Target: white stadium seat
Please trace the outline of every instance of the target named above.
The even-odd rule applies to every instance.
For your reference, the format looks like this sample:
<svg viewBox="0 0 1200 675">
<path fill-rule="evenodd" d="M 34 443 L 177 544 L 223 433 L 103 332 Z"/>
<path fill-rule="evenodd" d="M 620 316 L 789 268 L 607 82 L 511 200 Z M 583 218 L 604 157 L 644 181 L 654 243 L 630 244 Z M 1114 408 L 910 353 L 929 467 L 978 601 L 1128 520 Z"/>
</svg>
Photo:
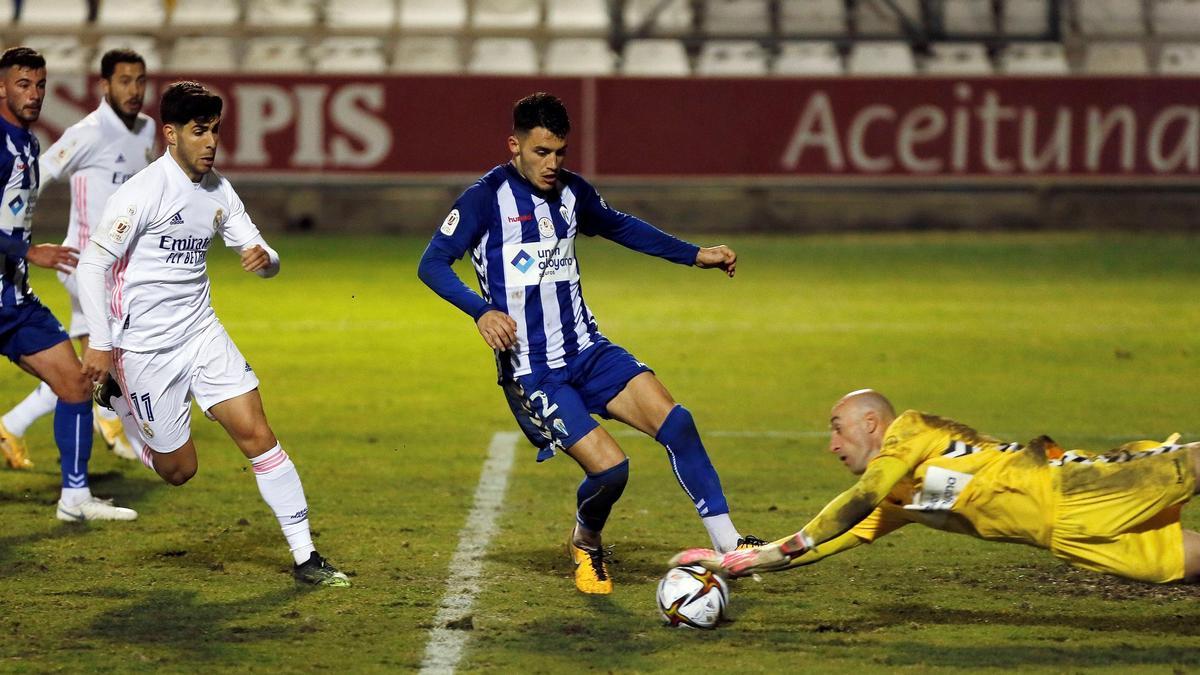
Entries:
<svg viewBox="0 0 1200 675">
<path fill-rule="evenodd" d="M 1011 35 L 1040 35 L 1049 32 L 1049 9 L 1048 0 L 1006 0 L 1002 4 L 1002 28 L 1005 33 Z"/>
<path fill-rule="evenodd" d="M 168 17 L 168 23 L 173 26 L 189 28 L 194 27 L 230 27 L 237 23 L 240 17 L 240 6 L 237 0 L 175 0 L 174 7 Z"/>
<path fill-rule="evenodd" d="M 382 39 L 374 37 L 329 37 L 316 44 L 311 53 L 315 73 L 360 74 L 375 74 L 385 72 L 387 68 L 384 55 Z"/>
<path fill-rule="evenodd" d="M 886 0 L 859 0 L 856 4 L 856 32 L 861 35 L 886 36 L 901 36 L 905 34 L 901 19 Z M 902 13 L 906 19 L 919 29 L 923 26 L 923 20 L 920 0 L 891 0 Z"/>
<path fill-rule="evenodd" d="M 226 37 L 192 36 L 178 38 L 168 54 L 165 67 L 168 72 L 177 73 L 229 73 L 237 70 L 237 61 L 235 57 L 233 39 Z"/>
<path fill-rule="evenodd" d="M 599 38 L 560 38 L 551 41 L 546 49 L 543 72 L 548 75 L 593 76 L 611 75 L 615 72 L 617 56 L 610 48 L 606 40 Z"/>
<path fill-rule="evenodd" d="M 839 76 L 843 74 L 842 58 L 833 42 L 825 41 L 794 41 L 780 43 L 780 51 L 772 65 L 772 74 L 779 76 Z"/>
<path fill-rule="evenodd" d="M 673 39 L 635 39 L 626 43 L 623 54 L 622 72 L 626 75 L 684 77 L 690 75 L 690 66 L 683 42 Z"/>
<path fill-rule="evenodd" d="M 1084 72 L 1089 74 L 1106 75 L 1144 75 L 1149 73 L 1149 64 L 1145 48 L 1139 42 L 1094 42 L 1087 45 L 1084 60 Z"/>
<path fill-rule="evenodd" d="M 546 29 L 554 35 L 605 35 L 609 31 L 611 22 L 608 7 L 605 0 L 554 0 L 546 5 Z"/>
<path fill-rule="evenodd" d="M 630 35 L 663 36 L 681 35 L 690 31 L 694 20 L 691 4 L 686 0 L 667 0 L 664 6 L 662 0 L 625 0 L 623 15 L 623 24 Z"/>
<path fill-rule="evenodd" d="M 397 23 L 397 0 L 327 0 L 324 14 L 326 26 L 333 29 L 373 29 L 379 31 L 386 31 Z"/>
<path fill-rule="evenodd" d="M 1002 54 L 1000 71 L 1006 74 L 1027 75 L 1065 75 L 1070 73 L 1063 45 L 1056 43 L 1013 43 Z"/>
<path fill-rule="evenodd" d="M 107 51 L 114 49 L 123 48 L 132 49 L 141 55 L 145 61 L 148 72 L 156 72 L 162 68 L 162 59 L 156 38 L 144 35 L 108 35 L 101 38 L 98 42 L 94 57 L 95 65 L 94 70 L 98 73 L 100 60 Z"/>
<path fill-rule="evenodd" d="M 1132 0 L 1088 0 L 1076 3 L 1077 21 L 1080 32 L 1087 35 L 1143 35 L 1146 31 L 1141 2 Z"/>
<path fill-rule="evenodd" d="M 12 23 L 15 17 L 16 5 L 14 4 L 14 0 L 0 0 L 0 26 L 6 26 Z"/>
<path fill-rule="evenodd" d="M 399 21 L 401 29 L 407 31 L 443 31 L 447 32 L 461 30 L 467 24 L 467 9 L 466 0 L 400 0 L 399 11 Z"/>
<path fill-rule="evenodd" d="M 21 43 L 38 51 L 45 58 L 49 72 L 56 75 L 65 73 L 70 74 L 86 73 L 90 71 L 90 57 L 92 50 L 81 43 L 75 35 L 27 35 Z"/>
<path fill-rule="evenodd" d="M 315 0 L 253 0 L 246 3 L 246 11 L 245 22 L 247 26 L 265 28 L 303 28 L 315 25 L 317 15 L 316 11 Z"/>
<path fill-rule="evenodd" d="M 1200 0 L 1152 0 L 1150 11 L 1154 32 L 1163 35 L 1189 35 L 1195 37 L 1200 36 Z"/>
<path fill-rule="evenodd" d="M 760 43 L 750 40 L 708 40 L 703 45 L 697 63 L 696 74 L 703 76 L 764 76 L 768 72 L 766 52 Z"/>
<path fill-rule="evenodd" d="M 1178 75 L 1195 76 L 1200 75 L 1200 44 L 1165 44 L 1161 48 L 1158 72 L 1163 75 Z"/>
<path fill-rule="evenodd" d="M 770 9 L 768 0 L 706 0 L 704 8 L 704 32 L 710 35 L 738 35 L 767 37 L 771 34 Z"/>
<path fill-rule="evenodd" d="M 25 26 L 67 28 L 77 28 L 87 24 L 89 11 L 87 0 L 24 0 L 19 17 L 20 23 Z"/>
<path fill-rule="evenodd" d="M 930 55 L 925 61 L 925 73 L 932 75 L 952 75 L 956 76 L 979 75 L 993 75 L 993 68 L 984 45 L 979 43 L 935 43 L 930 46 Z"/>
<path fill-rule="evenodd" d="M 878 42 L 857 42 L 852 49 L 847 65 L 847 74 L 872 76 L 883 75 L 913 75 L 916 71 L 915 60 L 910 45 L 904 42 L 894 41 L 882 41 Z"/>
<path fill-rule="evenodd" d="M 304 38 L 288 37 L 258 37 L 248 39 L 241 70 L 248 73 L 306 73 L 311 71 L 311 66 Z"/>
<path fill-rule="evenodd" d="M 845 5 L 844 0 L 779 0 L 779 32 L 786 36 L 809 36 L 844 35 L 847 31 Z"/>
<path fill-rule="evenodd" d="M 101 28 L 136 29 L 152 29 L 162 25 L 165 19 L 165 8 L 163 0 L 101 0 L 96 17 L 96 25 Z"/>
<path fill-rule="evenodd" d="M 535 29 L 541 23 L 541 3 L 537 0 L 475 0 L 471 17 L 471 26 L 477 29 L 487 31 L 495 30 L 504 31 L 523 31 Z"/>
<path fill-rule="evenodd" d="M 946 0 L 942 3 L 943 13 L 943 25 L 948 34 L 992 34 L 996 28 L 996 24 L 992 0 Z"/>
<path fill-rule="evenodd" d="M 449 36 L 411 36 L 402 38 L 396 43 L 391 70 L 398 73 L 447 74 L 460 73 L 463 69 L 461 44 L 457 38 Z"/>
<path fill-rule="evenodd" d="M 538 72 L 537 52 L 532 41 L 526 38 L 480 38 L 474 42 L 467 68 L 468 72 L 475 74 L 506 75 L 532 75 Z"/>
</svg>

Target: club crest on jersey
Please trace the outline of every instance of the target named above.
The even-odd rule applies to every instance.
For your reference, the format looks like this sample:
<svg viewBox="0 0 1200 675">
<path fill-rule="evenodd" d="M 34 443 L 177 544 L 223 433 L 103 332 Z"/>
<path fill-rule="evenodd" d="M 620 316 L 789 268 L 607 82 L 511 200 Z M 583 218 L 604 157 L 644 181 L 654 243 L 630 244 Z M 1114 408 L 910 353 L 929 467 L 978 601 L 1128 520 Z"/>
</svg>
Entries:
<svg viewBox="0 0 1200 675">
<path fill-rule="evenodd" d="M 560 208 L 560 214 L 565 221 L 570 221 L 570 214 L 566 206 L 562 205 Z"/>
<path fill-rule="evenodd" d="M 550 218 L 543 217 L 538 222 L 538 227 L 540 235 L 544 238 L 550 238 L 555 236 L 555 226 Z"/>
<path fill-rule="evenodd" d="M 460 221 L 460 213 L 458 209 L 453 209 L 447 216 L 439 229 L 441 233 L 447 236 L 452 236 L 456 229 Z"/>
<path fill-rule="evenodd" d="M 214 228 L 219 228 L 224 220 L 224 213 L 223 209 L 218 208 L 214 214 L 213 223 Z"/>
<path fill-rule="evenodd" d="M 144 435 L 148 438 L 153 438 L 154 434 L 152 430 L 147 422 L 142 422 L 142 431 Z"/>
<path fill-rule="evenodd" d="M 124 242 L 131 228 L 130 218 L 123 216 L 116 218 L 109 232 L 109 237 L 112 242 L 120 244 Z"/>
<path fill-rule="evenodd" d="M 169 224 L 174 225 L 180 225 L 184 224 L 184 220 L 180 212 L 178 212 L 170 219 Z"/>
</svg>

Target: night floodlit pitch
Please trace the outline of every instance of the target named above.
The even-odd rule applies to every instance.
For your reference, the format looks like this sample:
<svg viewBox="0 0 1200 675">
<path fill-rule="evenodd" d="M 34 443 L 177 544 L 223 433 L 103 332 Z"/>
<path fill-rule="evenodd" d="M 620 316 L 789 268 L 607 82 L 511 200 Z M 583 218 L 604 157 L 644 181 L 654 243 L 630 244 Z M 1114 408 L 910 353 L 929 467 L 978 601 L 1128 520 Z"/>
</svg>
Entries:
<svg viewBox="0 0 1200 675">
<path fill-rule="evenodd" d="M 446 630 L 434 620 L 489 449 L 515 428 L 492 377 L 492 357 L 468 320 L 419 284 L 414 269 L 424 242 L 416 239 L 271 237 L 283 257 L 282 274 L 270 282 L 239 272 L 235 255 L 215 248 L 210 257 L 218 313 L 261 377 L 268 415 L 305 481 L 319 549 L 355 578 L 352 589 L 297 589 L 289 576 L 290 556 L 244 460 L 216 425 L 194 416 L 201 472 L 184 488 L 170 488 L 145 469 L 97 450 L 93 490 L 140 510 L 136 523 L 66 524 L 53 519 L 58 479 L 48 419 L 30 429 L 33 473 L 0 472 L 0 670 L 302 670 L 371 671 L 420 667 L 431 633 L 465 637 L 459 671 L 664 671 L 804 668 L 813 671 L 955 670 L 980 667 L 1131 670 L 1200 667 L 1200 589 L 1149 587 L 1071 570 L 1035 549 L 910 528 L 813 567 L 732 585 L 731 621 L 710 633 L 661 629 L 653 593 L 672 552 L 708 541 L 655 442 L 622 432 L 618 437 L 632 457 L 632 480 L 609 525 L 608 541 L 618 546 L 615 595 L 585 598 L 574 590 L 562 544 L 570 524 L 578 469 L 565 457 L 537 466 L 528 447 L 518 443 L 474 607 Z M 1047 432 L 1066 447 L 1106 448 L 1136 437 L 1200 439 L 1197 378 L 1200 373 L 1200 239 L 1174 236 L 1027 235 L 787 238 L 702 237 L 732 244 L 742 256 L 737 280 L 653 260 L 592 239 L 579 244 L 586 295 L 605 332 L 650 365 L 696 416 L 743 531 L 770 538 L 788 534 L 853 479 L 823 449 L 828 406 L 846 390 L 873 385 L 902 406 L 931 410 L 1018 441 Z M 26 393 L 34 382 L 6 365 L 0 383 L 5 407 Z M 66 298 L 49 273 L 38 271 L 33 284 L 57 312 Z M 1200 526 L 1200 504 L 1184 520 Z"/>
</svg>

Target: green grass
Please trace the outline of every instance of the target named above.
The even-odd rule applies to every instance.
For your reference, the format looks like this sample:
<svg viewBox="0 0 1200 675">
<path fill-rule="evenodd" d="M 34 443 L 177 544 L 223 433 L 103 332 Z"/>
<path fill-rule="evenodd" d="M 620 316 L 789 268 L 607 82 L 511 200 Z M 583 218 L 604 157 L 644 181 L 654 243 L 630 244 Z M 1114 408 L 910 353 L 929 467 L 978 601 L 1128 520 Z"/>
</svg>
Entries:
<svg viewBox="0 0 1200 675">
<path fill-rule="evenodd" d="M 29 430 L 35 471 L 0 473 L 0 670 L 81 672 L 285 670 L 382 671 L 415 668 L 420 660 L 491 435 L 516 428 L 493 381 L 492 358 L 468 319 L 430 293 L 414 277 L 423 240 L 276 237 L 284 272 L 269 283 L 238 271 L 234 255 L 215 250 L 210 261 L 217 312 L 259 374 L 271 424 L 302 471 L 320 550 L 355 575 L 352 590 L 299 591 L 289 578 L 290 558 L 244 460 L 215 424 L 194 417 L 201 472 L 187 486 L 171 489 L 146 470 L 98 450 L 92 462 L 93 490 L 140 510 L 138 522 L 73 526 L 53 519 L 58 477 L 48 418 Z M 865 385 L 881 389 L 899 405 L 932 411 L 1017 440 L 1048 432 L 1066 447 L 1108 448 L 1124 440 L 1200 430 L 1196 407 L 1200 325 L 1198 239 L 1183 236 L 925 235 L 799 238 L 728 238 L 742 257 L 737 280 L 663 263 L 597 240 L 579 244 L 587 298 L 605 333 L 649 364 L 699 421 L 742 530 L 773 538 L 792 532 L 852 479 L 822 448 L 828 407 L 842 393 Z M 708 541 L 655 442 L 623 433 L 618 438 L 632 458 L 633 478 L 605 533 L 618 550 L 616 594 L 602 599 L 575 593 L 562 545 L 571 522 L 578 469 L 565 457 L 538 466 L 521 445 L 461 670 L 495 672 L 733 670 L 863 671 L 995 669 L 1158 671 L 1200 669 L 1200 612 L 1193 589 L 1148 587 L 1071 570 L 1039 550 L 912 528 L 810 568 L 735 584 L 731 622 L 710 633 L 672 631 L 658 626 L 652 592 L 671 552 Z M 0 374 L 0 408 L 16 402 L 34 382 L 7 366 Z M 66 299 L 52 275 L 38 273 L 33 284 L 57 313 Z"/>
</svg>

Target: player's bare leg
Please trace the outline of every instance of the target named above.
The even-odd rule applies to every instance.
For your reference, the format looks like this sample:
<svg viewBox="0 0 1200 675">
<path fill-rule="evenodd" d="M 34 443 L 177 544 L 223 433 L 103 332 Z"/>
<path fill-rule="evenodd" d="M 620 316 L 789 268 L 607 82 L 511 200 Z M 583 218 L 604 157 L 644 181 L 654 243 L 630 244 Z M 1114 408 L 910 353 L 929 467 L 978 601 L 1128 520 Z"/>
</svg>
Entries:
<svg viewBox="0 0 1200 675">
<path fill-rule="evenodd" d="M 261 495 L 276 516 L 296 562 L 294 574 L 299 581 L 326 586 L 350 586 L 349 579 L 320 556 L 313 545 L 308 518 L 308 508 L 300 478 L 295 466 L 276 438 L 268 423 L 259 393 L 257 389 L 211 406 L 208 412 L 223 426 L 231 438 L 252 464 Z"/>
<path fill-rule="evenodd" d="M 643 372 L 631 379 L 624 388 L 607 406 L 608 413 L 614 418 L 654 438 L 666 448 L 675 476 L 697 510 L 716 550 L 726 552 L 741 547 L 762 545 L 763 541 L 751 536 L 742 537 L 732 522 L 718 476 L 703 445 L 690 412 L 681 405 L 677 404 L 669 392 L 653 373 Z"/>
<path fill-rule="evenodd" d="M 576 522 L 568 542 L 568 549 L 575 568 L 574 576 L 577 589 L 588 594 L 607 594 L 612 592 L 613 583 L 605 562 L 606 550 L 602 545 L 601 531 L 615 503 L 621 495 L 628 478 L 628 459 L 611 435 L 601 427 L 597 427 L 564 451 L 580 465 L 586 475 L 578 488 Z"/>
</svg>

